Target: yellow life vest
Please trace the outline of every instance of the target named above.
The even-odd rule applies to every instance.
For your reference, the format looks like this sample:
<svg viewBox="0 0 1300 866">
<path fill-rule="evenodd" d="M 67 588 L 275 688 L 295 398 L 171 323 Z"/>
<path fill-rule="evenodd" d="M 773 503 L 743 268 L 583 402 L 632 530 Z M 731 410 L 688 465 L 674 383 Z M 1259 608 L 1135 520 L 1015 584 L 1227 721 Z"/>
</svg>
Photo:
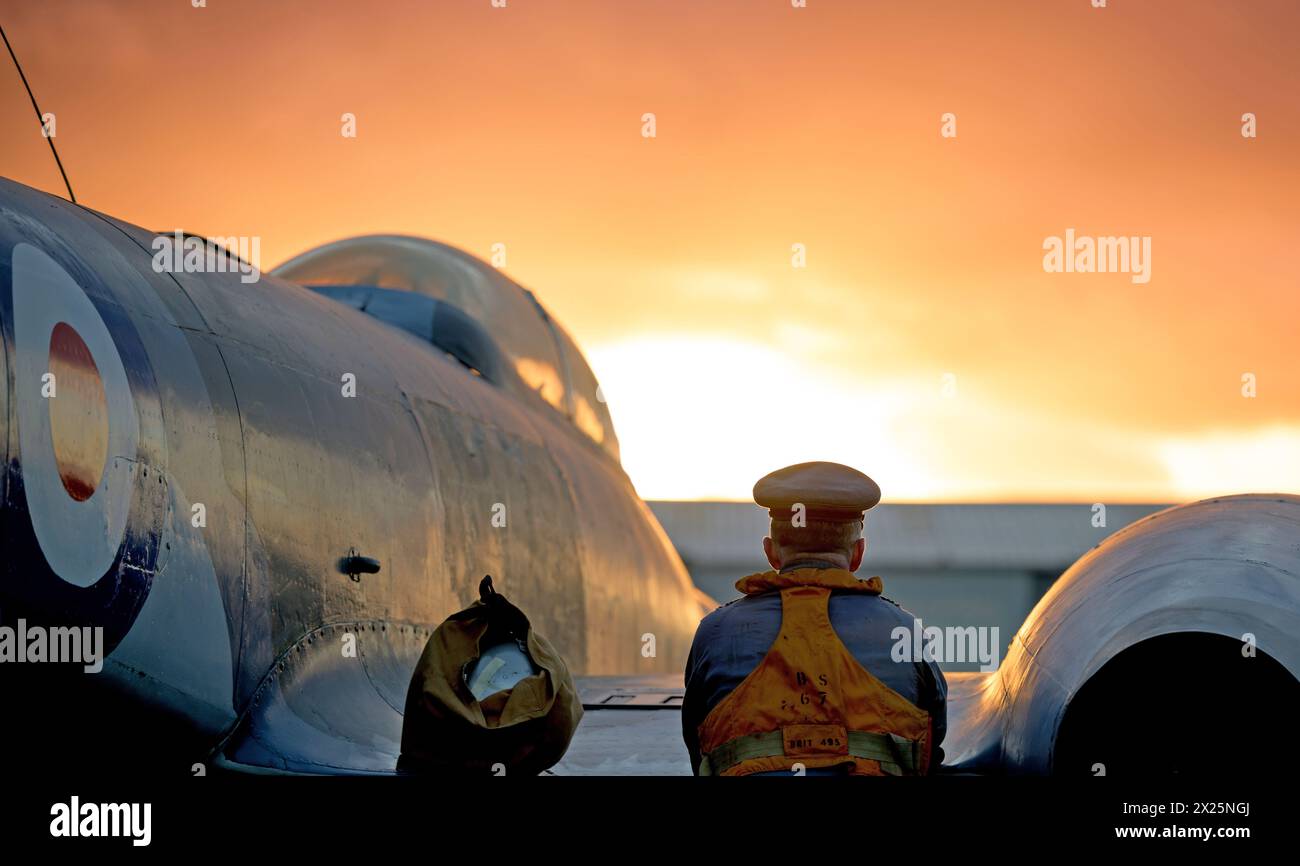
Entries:
<svg viewBox="0 0 1300 866">
<path fill-rule="evenodd" d="M 932 742 L 931 716 L 880 681 L 855 659 L 832 629 L 827 606 L 833 589 L 880 595 L 883 587 L 878 576 L 862 581 L 846 570 L 808 568 L 782 573 L 772 571 L 751 575 L 737 582 L 736 587 L 747 596 L 780 589 L 783 615 L 778 635 L 761 663 L 729 694 L 714 707 L 698 728 L 702 775 L 734 776 L 793 769 L 797 763 L 807 768 L 842 767 L 851 775 L 920 775 L 928 771 Z"/>
</svg>

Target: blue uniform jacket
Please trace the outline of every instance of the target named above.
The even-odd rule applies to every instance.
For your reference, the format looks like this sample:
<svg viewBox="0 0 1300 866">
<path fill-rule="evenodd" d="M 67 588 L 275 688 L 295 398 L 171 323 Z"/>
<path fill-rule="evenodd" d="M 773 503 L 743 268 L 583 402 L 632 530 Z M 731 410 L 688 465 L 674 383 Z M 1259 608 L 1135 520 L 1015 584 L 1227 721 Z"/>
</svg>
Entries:
<svg viewBox="0 0 1300 866">
<path fill-rule="evenodd" d="M 740 598 L 717 608 L 700 622 L 685 669 L 685 693 L 682 708 L 683 737 L 689 752 L 693 771 L 698 774 L 701 758 L 698 742 L 698 728 L 711 710 L 759 665 L 778 635 L 782 617 L 782 602 L 779 590 Z M 890 657 L 895 640 L 891 632 L 900 625 L 912 630 L 914 615 L 882 596 L 833 590 L 828 607 L 832 627 L 853 657 L 877 679 L 931 715 L 935 727 L 931 771 L 943 761 L 942 743 L 946 730 L 947 683 L 937 663 L 924 661 L 896 662 Z M 819 559 L 788 563 L 781 571 L 811 567 L 832 567 Z"/>
</svg>

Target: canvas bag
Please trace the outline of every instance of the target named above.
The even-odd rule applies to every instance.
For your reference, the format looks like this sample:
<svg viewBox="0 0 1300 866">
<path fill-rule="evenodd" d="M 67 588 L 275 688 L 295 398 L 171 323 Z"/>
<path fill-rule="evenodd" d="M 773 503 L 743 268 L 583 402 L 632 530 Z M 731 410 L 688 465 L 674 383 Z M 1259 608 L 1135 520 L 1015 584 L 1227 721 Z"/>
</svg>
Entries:
<svg viewBox="0 0 1300 866">
<path fill-rule="evenodd" d="M 564 754 L 584 713 L 575 683 L 562 657 L 545 638 L 533 630 L 525 614 L 494 590 L 490 574 L 479 584 L 480 600 L 447 618 L 430 637 L 412 677 L 405 705 L 399 771 L 486 774 L 537 774 L 554 765 Z M 465 672 L 488 647 L 511 639 L 521 642 L 539 672 L 524 678 L 509 689 L 476 701 L 465 681 Z"/>
</svg>

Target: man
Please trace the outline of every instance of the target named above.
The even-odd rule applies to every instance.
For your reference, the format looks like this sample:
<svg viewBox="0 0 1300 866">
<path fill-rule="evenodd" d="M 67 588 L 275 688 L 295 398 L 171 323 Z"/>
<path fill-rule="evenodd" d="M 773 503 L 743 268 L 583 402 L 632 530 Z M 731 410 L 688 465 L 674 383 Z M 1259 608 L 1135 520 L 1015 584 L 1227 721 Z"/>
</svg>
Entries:
<svg viewBox="0 0 1300 866">
<path fill-rule="evenodd" d="M 934 662 L 892 660 L 893 629 L 913 626 L 913 615 L 882 596 L 881 578 L 858 579 L 853 575 L 864 557 L 863 514 L 880 501 L 880 489 L 868 476 L 841 464 L 814 462 L 787 467 L 763 477 L 754 487 L 754 500 L 770 510 L 771 530 L 762 547 L 773 570 L 744 577 L 735 585 L 744 595 L 707 615 L 699 625 L 687 663 L 682 717 L 683 734 L 696 775 L 804 774 L 917 775 L 933 772 L 941 762 L 946 720 L 946 681 Z"/>
</svg>

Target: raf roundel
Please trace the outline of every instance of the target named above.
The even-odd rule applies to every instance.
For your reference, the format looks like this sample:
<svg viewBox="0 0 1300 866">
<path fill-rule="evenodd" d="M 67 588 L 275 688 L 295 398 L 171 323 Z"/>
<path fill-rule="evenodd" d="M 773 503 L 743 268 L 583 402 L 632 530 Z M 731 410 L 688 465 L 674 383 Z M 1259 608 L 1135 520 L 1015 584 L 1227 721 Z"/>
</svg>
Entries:
<svg viewBox="0 0 1300 866">
<path fill-rule="evenodd" d="M 93 301 L 60 264 L 29 243 L 18 243 L 13 250 L 13 295 L 17 418 L 23 482 L 32 526 L 47 564 L 62 580 L 79 587 L 92 586 L 112 567 L 125 534 L 134 484 L 139 427 L 127 375 L 115 341 Z"/>
</svg>

